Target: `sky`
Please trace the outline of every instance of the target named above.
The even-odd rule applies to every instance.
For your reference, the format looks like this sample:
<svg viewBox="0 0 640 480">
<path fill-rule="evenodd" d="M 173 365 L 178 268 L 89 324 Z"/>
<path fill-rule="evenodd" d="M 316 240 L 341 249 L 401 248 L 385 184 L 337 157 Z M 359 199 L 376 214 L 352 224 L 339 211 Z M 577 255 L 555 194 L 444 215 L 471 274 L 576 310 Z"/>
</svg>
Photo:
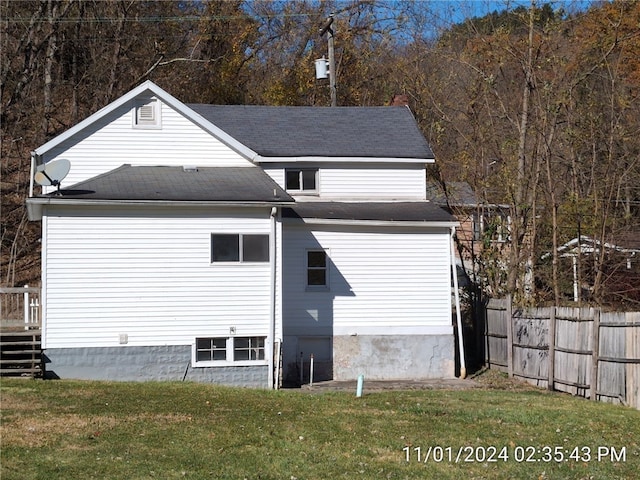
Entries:
<svg viewBox="0 0 640 480">
<path fill-rule="evenodd" d="M 518 7 L 530 8 L 532 0 L 386 0 L 397 7 L 409 5 L 413 10 L 421 10 L 424 14 L 422 27 L 416 25 L 416 29 L 422 32 L 425 37 L 437 37 L 441 32 L 455 24 L 459 24 L 470 18 L 481 17 L 497 11 L 512 10 Z M 549 3 L 554 9 L 563 9 L 567 13 L 574 13 L 587 10 L 596 0 L 535 0 L 537 7 Z M 438 30 L 433 30 L 435 25 Z"/>
</svg>

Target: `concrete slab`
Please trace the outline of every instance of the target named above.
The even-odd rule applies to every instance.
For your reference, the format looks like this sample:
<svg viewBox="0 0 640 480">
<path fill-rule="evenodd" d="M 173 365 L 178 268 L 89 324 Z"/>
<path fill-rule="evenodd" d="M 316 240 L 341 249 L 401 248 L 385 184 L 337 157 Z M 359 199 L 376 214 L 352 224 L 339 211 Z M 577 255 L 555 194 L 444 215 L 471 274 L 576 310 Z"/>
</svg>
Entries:
<svg viewBox="0 0 640 480">
<path fill-rule="evenodd" d="M 482 384 L 470 379 L 436 379 L 420 381 L 394 380 L 388 381 L 367 381 L 365 377 L 363 390 L 364 394 L 373 392 L 388 391 L 425 390 L 441 389 L 456 390 L 482 388 Z M 337 391 L 351 392 L 356 393 L 357 384 L 357 380 L 349 381 L 330 381 L 318 382 L 311 385 L 307 384 L 302 386 L 301 390 L 306 392 L 319 393 Z"/>
</svg>

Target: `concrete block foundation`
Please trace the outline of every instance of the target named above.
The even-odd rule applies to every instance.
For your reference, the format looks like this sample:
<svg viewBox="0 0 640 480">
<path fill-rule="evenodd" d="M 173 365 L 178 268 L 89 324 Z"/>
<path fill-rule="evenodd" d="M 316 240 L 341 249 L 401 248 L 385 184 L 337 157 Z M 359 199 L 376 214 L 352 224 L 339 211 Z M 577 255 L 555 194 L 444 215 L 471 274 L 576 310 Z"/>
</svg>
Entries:
<svg viewBox="0 0 640 480">
<path fill-rule="evenodd" d="M 143 347 L 135 346 L 70 348 L 50 349 L 44 350 L 45 378 L 56 378 L 127 381 L 190 381 L 256 388 L 268 388 L 268 365 L 199 367 L 195 368 L 191 365 L 191 345 L 183 346 L 161 346 Z"/>
</svg>

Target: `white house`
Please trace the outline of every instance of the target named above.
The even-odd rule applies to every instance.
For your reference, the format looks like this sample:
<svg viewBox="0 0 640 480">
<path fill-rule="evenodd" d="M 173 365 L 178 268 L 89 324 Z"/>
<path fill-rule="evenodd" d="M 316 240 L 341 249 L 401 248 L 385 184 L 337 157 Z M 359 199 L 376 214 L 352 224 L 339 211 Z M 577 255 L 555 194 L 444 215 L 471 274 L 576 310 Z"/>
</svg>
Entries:
<svg viewBox="0 0 640 480">
<path fill-rule="evenodd" d="M 367 379 L 422 379 L 454 376 L 454 329 L 452 323 L 452 237 L 457 221 L 447 212 L 426 199 L 425 168 L 434 158 L 408 107 L 286 107 L 186 105 L 148 81 L 32 152 L 32 174 L 68 160 L 71 168 L 58 189 L 49 185 L 36 195 L 33 187 L 27 202 L 30 219 L 42 221 L 42 341 L 47 376 L 60 378 L 190 380 L 272 388 L 282 380 L 300 382 L 314 356 L 314 379 L 352 379 L 363 373 Z"/>
</svg>

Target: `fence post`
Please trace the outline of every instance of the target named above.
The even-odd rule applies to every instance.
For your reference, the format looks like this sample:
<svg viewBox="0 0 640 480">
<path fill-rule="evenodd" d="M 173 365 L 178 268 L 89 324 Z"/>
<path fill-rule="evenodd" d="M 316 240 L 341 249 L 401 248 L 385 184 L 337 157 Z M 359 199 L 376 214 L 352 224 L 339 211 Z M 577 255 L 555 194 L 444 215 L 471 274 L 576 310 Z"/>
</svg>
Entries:
<svg viewBox="0 0 640 480">
<path fill-rule="evenodd" d="M 510 378 L 513 377 L 514 370 L 513 361 L 513 319 L 512 298 L 511 294 L 508 294 L 506 299 L 507 303 L 506 307 L 507 327 L 507 357 L 508 375 Z"/>
<path fill-rule="evenodd" d="M 24 325 L 25 323 L 24 329 L 27 330 L 29 329 L 29 296 L 28 285 L 24 285 L 25 290 L 23 294 L 23 311 Z"/>
<path fill-rule="evenodd" d="M 592 338 L 592 364 L 590 384 L 590 397 L 592 401 L 596 401 L 597 399 L 598 372 L 599 360 L 599 342 L 600 320 L 600 316 L 601 312 L 600 308 L 594 308 L 593 311 Z"/>
<path fill-rule="evenodd" d="M 548 338 L 548 390 L 554 391 L 555 369 L 555 352 L 556 330 L 556 306 L 554 305 L 551 310 Z"/>
</svg>

